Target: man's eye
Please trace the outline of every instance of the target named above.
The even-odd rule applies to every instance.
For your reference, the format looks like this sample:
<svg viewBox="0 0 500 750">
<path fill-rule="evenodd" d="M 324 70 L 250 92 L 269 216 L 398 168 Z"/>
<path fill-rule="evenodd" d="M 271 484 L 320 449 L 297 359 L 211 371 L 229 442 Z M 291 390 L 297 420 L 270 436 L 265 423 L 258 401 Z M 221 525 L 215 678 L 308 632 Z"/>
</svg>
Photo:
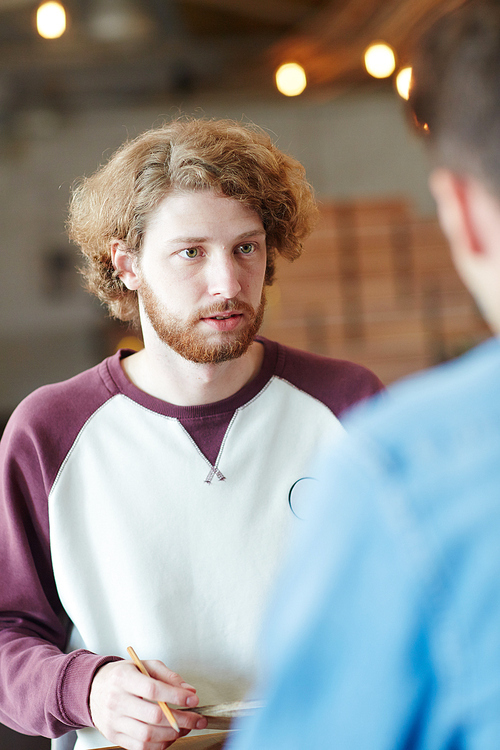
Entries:
<svg viewBox="0 0 500 750">
<path fill-rule="evenodd" d="M 181 251 L 180 255 L 187 258 L 193 259 L 199 256 L 199 249 L 195 247 L 193 248 L 188 248 L 182 251 Z"/>
<path fill-rule="evenodd" d="M 251 254 L 254 250 L 255 249 L 253 244 L 251 243 L 245 243 L 241 245 L 240 244 L 239 249 L 242 254 Z"/>
</svg>

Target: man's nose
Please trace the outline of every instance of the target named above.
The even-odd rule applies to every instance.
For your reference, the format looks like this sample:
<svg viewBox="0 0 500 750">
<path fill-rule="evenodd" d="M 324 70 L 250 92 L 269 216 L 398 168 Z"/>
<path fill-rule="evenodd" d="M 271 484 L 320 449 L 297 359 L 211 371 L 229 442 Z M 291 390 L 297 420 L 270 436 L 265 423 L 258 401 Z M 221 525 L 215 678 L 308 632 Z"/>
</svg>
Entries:
<svg viewBox="0 0 500 750">
<path fill-rule="evenodd" d="M 210 261 L 208 271 L 208 290 L 211 295 L 220 297 L 226 299 L 233 299 L 241 290 L 241 285 L 239 279 L 239 271 L 237 262 L 233 255 L 229 256 L 223 255 L 217 257 L 213 257 Z"/>
</svg>

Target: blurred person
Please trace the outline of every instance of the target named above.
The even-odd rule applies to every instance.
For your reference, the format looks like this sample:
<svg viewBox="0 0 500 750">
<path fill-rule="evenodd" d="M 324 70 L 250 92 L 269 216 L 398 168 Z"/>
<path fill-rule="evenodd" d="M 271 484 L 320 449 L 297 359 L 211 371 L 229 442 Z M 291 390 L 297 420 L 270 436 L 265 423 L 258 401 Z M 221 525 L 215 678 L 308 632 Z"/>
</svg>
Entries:
<svg viewBox="0 0 500 750">
<path fill-rule="evenodd" d="M 340 438 L 345 432 L 338 417 L 352 404 L 380 390 L 381 382 L 364 367 L 295 350 L 257 336 L 264 312 L 265 286 L 272 283 L 276 256 L 295 260 L 318 212 L 302 165 L 276 148 L 264 131 L 230 121 L 178 119 L 125 144 L 105 165 L 75 190 L 70 210 L 69 234 L 85 255 L 87 285 L 118 319 L 140 323 L 145 346 L 140 352 L 122 351 L 72 380 L 38 389 L 16 409 L 1 442 L 0 561 L 0 720 L 17 731 L 56 737 L 78 729 L 78 750 L 116 743 L 131 750 L 163 750 L 178 737 L 154 702 L 163 701 L 186 708 L 235 700 L 244 697 L 253 679 L 256 641 L 262 610 L 294 518 L 294 489 L 307 476 L 306 467 L 328 439 Z M 182 733 L 206 726 L 206 720 L 189 711 L 173 711 Z M 144 658 L 152 677 L 143 676 L 126 656 L 129 644 Z"/>
<path fill-rule="evenodd" d="M 475 298 L 496 336 L 461 358 L 391 388 L 389 399 L 378 398 L 357 410 L 347 422 L 348 435 L 340 450 L 323 460 L 314 519 L 297 540 L 270 613 L 264 646 L 264 665 L 259 692 L 266 699 L 262 713 L 241 726 L 241 734 L 230 746 L 231 750 L 326 748 L 343 750 L 496 750 L 500 747 L 500 325 L 500 3 L 477 0 L 445 16 L 425 33 L 416 55 L 410 104 L 433 153 L 430 185 L 457 270 Z"/>
</svg>

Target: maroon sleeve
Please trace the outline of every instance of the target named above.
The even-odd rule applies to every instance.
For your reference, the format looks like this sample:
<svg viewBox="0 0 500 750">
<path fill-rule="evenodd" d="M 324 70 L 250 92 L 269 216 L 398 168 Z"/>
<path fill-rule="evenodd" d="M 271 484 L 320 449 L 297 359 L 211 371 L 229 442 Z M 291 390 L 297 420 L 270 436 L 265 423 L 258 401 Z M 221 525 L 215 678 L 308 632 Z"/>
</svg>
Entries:
<svg viewBox="0 0 500 750">
<path fill-rule="evenodd" d="M 14 730 L 29 734 L 57 737 L 73 729 L 92 725 L 88 704 L 89 687 L 95 671 L 111 657 L 100 657 L 83 650 L 67 654 L 63 653 L 66 641 L 65 617 L 58 597 L 52 569 L 49 539 L 48 494 L 70 434 L 62 426 L 68 415 L 68 401 L 43 397 L 44 393 L 53 393 L 49 388 L 32 395 L 20 405 L 9 422 L 0 443 L 0 721 Z M 47 423 L 52 424 L 52 431 L 46 427 Z"/>
<path fill-rule="evenodd" d="M 378 377 L 364 366 L 344 360 L 336 359 L 310 353 L 280 345 L 279 359 L 281 360 L 278 375 L 322 402 L 329 407 L 336 416 L 340 418 L 354 405 L 384 390 L 384 386 Z"/>
</svg>

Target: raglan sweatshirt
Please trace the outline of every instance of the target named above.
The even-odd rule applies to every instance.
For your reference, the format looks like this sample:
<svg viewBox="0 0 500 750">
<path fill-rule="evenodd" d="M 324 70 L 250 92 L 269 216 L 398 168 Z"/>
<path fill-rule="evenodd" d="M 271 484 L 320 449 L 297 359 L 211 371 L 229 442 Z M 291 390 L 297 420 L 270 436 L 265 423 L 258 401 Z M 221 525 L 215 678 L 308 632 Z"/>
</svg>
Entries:
<svg viewBox="0 0 500 750">
<path fill-rule="evenodd" d="M 65 382 L 42 387 L 25 399 L 14 412 L 0 444 L 0 721 L 20 732 L 55 737 L 77 728 L 79 750 L 110 744 L 92 725 L 88 701 L 93 675 L 106 661 L 127 657 L 126 647 L 132 644 L 142 659 L 159 658 L 197 688 L 201 705 L 241 699 L 252 684 L 257 640 L 262 614 L 292 526 L 308 513 L 303 505 L 312 459 L 325 444 L 342 438 L 341 415 L 355 403 L 379 391 L 382 385 L 373 373 L 358 365 L 298 351 L 258 337 L 266 352 L 259 375 L 232 396 L 216 403 L 188 407 L 169 404 L 138 389 L 126 378 L 120 360 L 132 352 L 120 351 L 97 366 Z"/>
</svg>

